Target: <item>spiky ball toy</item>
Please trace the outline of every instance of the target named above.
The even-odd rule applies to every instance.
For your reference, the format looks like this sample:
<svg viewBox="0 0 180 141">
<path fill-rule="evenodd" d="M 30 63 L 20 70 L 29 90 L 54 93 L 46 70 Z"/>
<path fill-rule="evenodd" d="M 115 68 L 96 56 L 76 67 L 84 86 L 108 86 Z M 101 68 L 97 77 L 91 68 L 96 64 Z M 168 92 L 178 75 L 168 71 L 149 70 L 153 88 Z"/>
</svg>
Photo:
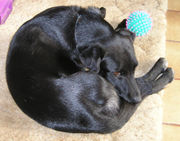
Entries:
<svg viewBox="0 0 180 141">
<path fill-rule="evenodd" d="M 132 13 L 131 13 L 127 19 L 126 24 L 127 29 L 128 29 L 132 32 L 136 34 L 136 36 L 142 36 L 148 33 L 148 32 L 152 27 L 152 20 L 149 14 L 143 11 L 136 11 Z"/>
</svg>

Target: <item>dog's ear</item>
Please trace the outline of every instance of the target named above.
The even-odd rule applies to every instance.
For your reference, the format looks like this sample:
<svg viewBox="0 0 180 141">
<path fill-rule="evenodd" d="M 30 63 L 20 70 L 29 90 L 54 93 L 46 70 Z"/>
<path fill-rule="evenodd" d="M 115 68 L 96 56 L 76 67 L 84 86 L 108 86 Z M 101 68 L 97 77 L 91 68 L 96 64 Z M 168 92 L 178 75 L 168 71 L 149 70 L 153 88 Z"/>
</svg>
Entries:
<svg viewBox="0 0 180 141">
<path fill-rule="evenodd" d="M 90 24 L 89 25 L 90 21 L 86 15 L 81 15 L 79 16 L 78 16 L 75 27 L 74 37 L 75 37 L 76 46 L 82 46 L 88 43 L 89 42 L 90 42 L 94 39 L 93 34 L 94 31 L 93 28 L 94 25 L 92 23 Z"/>
<path fill-rule="evenodd" d="M 130 38 L 134 41 L 136 36 L 135 37 L 135 33 L 132 32 L 125 28 L 123 28 L 119 30 L 118 33 L 119 35 L 124 36 Z"/>
<path fill-rule="evenodd" d="M 90 6 L 85 10 L 89 13 L 99 15 L 103 18 L 105 18 L 106 13 L 106 9 L 103 7 L 99 8 L 97 7 Z"/>
<path fill-rule="evenodd" d="M 86 13 L 87 14 L 82 14 L 77 18 L 75 28 L 75 41 L 77 46 L 81 46 L 90 42 L 97 41 L 105 37 L 111 36 L 114 30 L 113 29 L 109 24 L 102 19 L 100 15 L 93 14 L 89 13 L 88 14 Z"/>
<path fill-rule="evenodd" d="M 124 19 L 115 29 L 115 30 L 119 35 L 126 36 L 130 38 L 134 41 L 136 36 L 134 35 L 136 34 L 130 31 L 126 28 L 126 21 L 128 20 Z"/>
<path fill-rule="evenodd" d="M 118 31 L 119 29 L 126 28 L 126 23 L 127 19 L 124 19 L 116 28 L 115 30 Z"/>
</svg>

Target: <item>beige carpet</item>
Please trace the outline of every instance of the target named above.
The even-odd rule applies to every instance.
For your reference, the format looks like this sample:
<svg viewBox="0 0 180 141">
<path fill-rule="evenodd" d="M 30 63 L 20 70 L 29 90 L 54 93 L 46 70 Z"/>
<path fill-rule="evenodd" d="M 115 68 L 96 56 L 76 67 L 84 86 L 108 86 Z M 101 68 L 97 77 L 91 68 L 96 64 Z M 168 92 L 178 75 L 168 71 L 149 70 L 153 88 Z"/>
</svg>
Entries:
<svg viewBox="0 0 180 141">
<path fill-rule="evenodd" d="M 10 40 L 17 28 L 27 20 L 31 18 L 36 14 L 45 9 L 53 6 L 64 5 L 77 5 L 86 6 L 90 5 L 104 7 L 107 9 L 107 13 L 106 20 L 115 26 L 122 20 L 128 16 L 130 12 L 137 10 L 144 10 L 151 14 L 153 21 L 153 28 L 148 35 L 140 38 L 136 38 L 135 45 L 136 53 L 140 64 L 137 70 L 136 75 L 141 75 L 147 71 L 159 57 L 165 55 L 165 39 L 166 19 L 165 14 L 167 7 L 167 0 L 93 0 L 25 0 L 15 0 L 12 14 L 10 16 L 4 25 L 0 25 L 0 141 L 160 141 L 162 136 L 162 101 L 160 95 L 155 94 L 145 99 L 129 122 L 121 129 L 112 134 L 103 135 L 95 134 L 74 134 L 59 132 L 47 128 L 40 125 L 32 120 L 23 113 L 19 109 L 14 102 L 7 88 L 5 77 L 5 64 L 8 47 Z"/>
</svg>

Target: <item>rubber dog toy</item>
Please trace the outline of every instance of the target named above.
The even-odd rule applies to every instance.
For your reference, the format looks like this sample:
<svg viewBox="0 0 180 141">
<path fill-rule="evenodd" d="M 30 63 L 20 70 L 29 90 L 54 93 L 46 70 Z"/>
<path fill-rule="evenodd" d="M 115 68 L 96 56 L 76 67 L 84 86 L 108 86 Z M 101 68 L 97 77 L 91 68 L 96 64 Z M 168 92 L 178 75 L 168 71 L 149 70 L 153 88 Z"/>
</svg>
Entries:
<svg viewBox="0 0 180 141">
<path fill-rule="evenodd" d="M 128 29 L 132 32 L 136 34 L 136 36 L 142 36 L 148 33 L 149 29 L 150 31 L 152 27 L 152 19 L 149 14 L 143 11 L 136 11 L 132 13 L 131 13 L 127 19 L 126 24 L 127 29 Z"/>
<path fill-rule="evenodd" d="M 12 10 L 12 6 L 13 0 L 0 0 L 0 24 L 6 23 L 5 22 Z"/>
</svg>

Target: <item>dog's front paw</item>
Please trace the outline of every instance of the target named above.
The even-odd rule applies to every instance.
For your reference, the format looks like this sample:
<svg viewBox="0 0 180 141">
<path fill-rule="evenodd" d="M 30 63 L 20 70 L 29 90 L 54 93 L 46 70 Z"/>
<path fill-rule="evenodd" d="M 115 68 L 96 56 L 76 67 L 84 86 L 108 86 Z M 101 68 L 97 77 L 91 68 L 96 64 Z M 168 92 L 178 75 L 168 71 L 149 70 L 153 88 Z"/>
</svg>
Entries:
<svg viewBox="0 0 180 141">
<path fill-rule="evenodd" d="M 167 67 L 167 62 L 164 58 L 160 58 L 155 64 L 152 68 L 147 74 L 142 77 L 136 79 L 138 85 L 142 95 L 143 96 L 159 92 L 161 90 L 169 83 L 173 80 L 174 76 L 173 70 L 172 69 Z"/>
<path fill-rule="evenodd" d="M 163 89 L 168 83 L 172 82 L 173 78 L 174 78 L 174 74 L 172 68 L 168 68 L 164 71 L 153 81 L 152 86 L 153 89 L 152 90 L 153 93 L 156 93 Z"/>
<path fill-rule="evenodd" d="M 78 49 L 80 61 L 82 65 L 84 70 L 86 71 L 86 70 L 98 73 L 100 70 L 100 66 L 101 60 L 104 55 L 104 51 L 99 47 L 98 46 L 88 45 L 90 46 L 86 46 L 78 47 Z"/>
</svg>

